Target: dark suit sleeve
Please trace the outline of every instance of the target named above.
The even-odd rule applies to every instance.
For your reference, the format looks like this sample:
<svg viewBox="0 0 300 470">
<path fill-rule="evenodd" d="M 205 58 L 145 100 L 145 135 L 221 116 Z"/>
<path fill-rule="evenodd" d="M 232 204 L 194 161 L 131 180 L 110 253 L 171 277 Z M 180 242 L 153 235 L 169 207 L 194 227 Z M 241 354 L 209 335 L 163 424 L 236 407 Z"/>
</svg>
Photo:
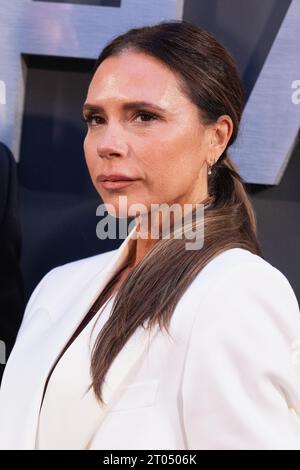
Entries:
<svg viewBox="0 0 300 470">
<path fill-rule="evenodd" d="M 0 340 L 4 342 L 6 347 L 6 361 L 12 349 L 24 312 L 25 301 L 23 280 L 20 265 L 21 243 L 21 235 L 18 214 L 18 201 L 16 164 L 13 156 L 7 147 L 0 143 Z M 4 365 L 0 364 L 0 381 L 4 369 Z"/>
</svg>

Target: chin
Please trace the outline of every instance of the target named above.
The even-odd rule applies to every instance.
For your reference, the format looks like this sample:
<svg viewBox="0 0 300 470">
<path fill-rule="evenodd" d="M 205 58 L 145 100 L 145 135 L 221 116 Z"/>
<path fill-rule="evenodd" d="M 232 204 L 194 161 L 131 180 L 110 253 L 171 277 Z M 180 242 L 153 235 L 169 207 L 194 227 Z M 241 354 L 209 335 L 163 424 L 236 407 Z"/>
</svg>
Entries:
<svg viewBox="0 0 300 470">
<path fill-rule="evenodd" d="M 105 197 L 104 195 L 100 195 L 105 205 L 107 212 L 111 215 L 115 217 L 122 218 L 130 218 L 145 215 L 149 213 L 149 209 L 148 204 L 144 203 L 142 198 L 140 198 L 133 196 L 129 196 L 126 194 L 119 193 L 109 197 Z"/>
</svg>

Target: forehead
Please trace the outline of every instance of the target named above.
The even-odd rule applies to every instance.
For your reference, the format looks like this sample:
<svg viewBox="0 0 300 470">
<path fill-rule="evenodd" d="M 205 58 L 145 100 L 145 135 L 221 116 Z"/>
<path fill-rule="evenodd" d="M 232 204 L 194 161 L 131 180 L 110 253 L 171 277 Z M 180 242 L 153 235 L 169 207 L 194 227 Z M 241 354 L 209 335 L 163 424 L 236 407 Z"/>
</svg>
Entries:
<svg viewBox="0 0 300 470">
<path fill-rule="evenodd" d="M 130 99 L 156 102 L 162 106 L 164 105 L 170 107 L 174 103 L 178 104 L 178 101 L 186 101 L 185 97 L 179 89 L 179 82 L 175 73 L 157 59 L 142 53 L 130 52 L 124 52 L 117 56 L 112 56 L 104 60 L 95 73 L 89 86 L 87 98 L 88 101 L 98 102 L 125 100 L 130 100 Z"/>
</svg>

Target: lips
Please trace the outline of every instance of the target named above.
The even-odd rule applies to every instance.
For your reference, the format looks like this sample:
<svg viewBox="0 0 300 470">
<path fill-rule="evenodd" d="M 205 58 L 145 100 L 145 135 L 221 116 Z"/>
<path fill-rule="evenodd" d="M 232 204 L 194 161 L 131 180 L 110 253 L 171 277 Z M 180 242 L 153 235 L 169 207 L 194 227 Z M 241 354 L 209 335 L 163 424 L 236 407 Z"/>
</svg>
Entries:
<svg viewBox="0 0 300 470">
<path fill-rule="evenodd" d="M 121 174 L 112 174 L 106 175 L 102 174 L 97 177 L 97 182 L 99 182 L 104 189 L 111 190 L 122 189 L 138 181 L 138 179 L 127 175 Z"/>
<path fill-rule="evenodd" d="M 137 179 L 138 178 L 131 177 L 127 175 L 123 174 L 109 174 L 107 175 L 101 174 L 97 177 L 97 181 L 101 182 L 108 181 L 133 181 Z"/>
</svg>

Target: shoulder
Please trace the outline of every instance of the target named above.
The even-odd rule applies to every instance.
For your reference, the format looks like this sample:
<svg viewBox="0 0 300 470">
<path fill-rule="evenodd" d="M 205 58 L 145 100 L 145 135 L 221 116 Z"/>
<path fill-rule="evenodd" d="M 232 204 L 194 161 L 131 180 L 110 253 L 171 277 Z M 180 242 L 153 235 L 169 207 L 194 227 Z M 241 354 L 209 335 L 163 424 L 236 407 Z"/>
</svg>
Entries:
<svg viewBox="0 0 300 470">
<path fill-rule="evenodd" d="M 0 142 L 0 168 L 6 171 L 8 171 L 8 168 L 13 157 L 10 151 L 4 144 Z"/>
<path fill-rule="evenodd" d="M 287 277 L 278 269 L 266 260 L 243 249 L 235 248 L 225 251 L 214 258 L 197 277 L 191 287 L 194 314 L 192 339 L 199 344 L 219 344 L 223 341 L 229 344 L 239 344 L 243 342 L 246 347 L 247 342 L 253 346 L 253 341 L 263 349 L 266 344 L 266 338 L 270 338 L 275 336 L 285 342 L 287 348 L 291 348 L 293 343 L 300 338 L 300 315 L 298 302 L 294 291 Z"/>
<path fill-rule="evenodd" d="M 211 342 L 230 341 L 238 345 L 241 341 L 247 342 L 253 340 L 263 348 L 267 339 L 275 336 L 284 340 L 289 349 L 294 340 L 300 337 L 300 318 L 299 305 L 294 291 L 287 277 L 278 269 L 261 257 L 243 249 L 236 248 L 227 250 L 219 255 L 210 262 L 203 271 L 207 279 L 207 288 L 202 300 L 198 305 L 194 328 L 194 335 L 198 340 L 200 335 L 209 338 Z"/>
<path fill-rule="evenodd" d="M 15 173 L 16 171 L 16 163 L 14 159 L 13 155 L 10 150 L 7 146 L 0 142 L 0 168 L 1 182 L 7 182 L 11 177 L 11 172 Z"/>
<path fill-rule="evenodd" d="M 11 168 L 13 168 L 13 158 L 9 150 L 4 144 L 0 143 L 0 223 L 4 212 L 5 207 L 7 203 L 8 194 L 10 181 L 10 176 Z"/>
<path fill-rule="evenodd" d="M 47 273 L 41 281 L 44 285 L 47 279 L 47 284 L 52 283 L 59 283 L 63 279 L 68 279 L 69 281 L 71 275 L 72 280 L 75 280 L 87 275 L 91 277 L 104 268 L 113 256 L 117 250 L 112 250 L 100 254 L 77 260 L 63 264 L 54 268 Z"/>
<path fill-rule="evenodd" d="M 241 300 L 239 293 L 243 296 L 254 296 L 278 298 L 286 295 L 289 300 L 293 303 L 297 302 L 296 296 L 288 279 L 279 269 L 263 258 L 245 249 L 239 248 L 231 248 L 219 254 L 205 266 L 199 276 L 199 282 L 207 279 L 209 285 L 209 289 L 215 292 L 226 292 Z"/>
<path fill-rule="evenodd" d="M 104 269 L 113 257 L 117 250 L 115 249 L 100 254 L 70 262 L 56 267 L 50 270 L 39 282 L 32 293 L 26 307 L 24 317 L 32 310 L 32 306 L 37 302 L 42 305 L 44 301 L 48 301 L 50 296 L 54 293 L 64 295 L 69 286 L 73 289 L 75 285 L 80 285 L 84 282 L 87 282 Z"/>
</svg>

